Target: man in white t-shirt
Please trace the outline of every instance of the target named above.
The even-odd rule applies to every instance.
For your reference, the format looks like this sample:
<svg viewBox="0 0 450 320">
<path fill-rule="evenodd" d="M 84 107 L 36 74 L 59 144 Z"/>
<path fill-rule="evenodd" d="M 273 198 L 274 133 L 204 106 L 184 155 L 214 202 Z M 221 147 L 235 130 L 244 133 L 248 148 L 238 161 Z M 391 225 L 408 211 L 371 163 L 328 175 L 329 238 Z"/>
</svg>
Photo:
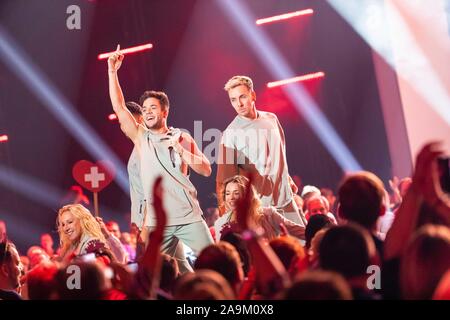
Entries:
<svg viewBox="0 0 450 320">
<path fill-rule="evenodd" d="M 257 110 L 255 105 L 256 97 L 252 80 L 245 76 L 234 76 L 225 85 L 230 101 L 237 114 L 235 118 L 224 131 L 220 145 L 218 163 L 218 168 L 216 180 L 217 194 L 219 194 L 224 180 L 235 175 L 252 176 L 253 184 L 257 191 L 264 207 L 274 206 L 278 211 L 283 213 L 286 218 L 301 225 L 306 225 L 306 220 L 293 199 L 293 182 L 289 175 L 286 157 L 286 150 L 284 133 L 276 115 L 272 113 Z"/>
</svg>

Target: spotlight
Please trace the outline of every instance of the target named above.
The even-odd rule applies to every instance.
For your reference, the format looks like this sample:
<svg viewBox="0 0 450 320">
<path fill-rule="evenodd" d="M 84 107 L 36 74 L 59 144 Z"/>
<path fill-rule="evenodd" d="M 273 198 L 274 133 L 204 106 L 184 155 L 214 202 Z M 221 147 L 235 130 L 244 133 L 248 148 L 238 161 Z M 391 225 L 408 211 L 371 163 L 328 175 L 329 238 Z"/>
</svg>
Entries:
<svg viewBox="0 0 450 320">
<path fill-rule="evenodd" d="M 117 120 L 117 115 L 114 113 L 108 115 L 108 119 L 111 121 L 113 121 Z"/>
<path fill-rule="evenodd" d="M 307 10 L 303 10 L 274 16 L 266 18 L 258 19 L 256 22 L 257 25 L 260 25 L 290 19 L 296 17 L 307 15 L 311 15 L 315 12 L 311 9 L 305 9 Z"/>
<path fill-rule="evenodd" d="M 121 53 L 126 54 L 134 53 L 139 52 L 146 50 L 149 50 L 153 48 L 153 45 L 150 43 L 142 45 L 141 45 L 124 49 L 121 49 Z M 110 55 L 114 53 L 116 51 L 111 51 L 113 52 L 103 53 L 98 55 L 98 60 L 107 59 Z"/>
<path fill-rule="evenodd" d="M 267 88 L 271 88 L 288 84 L 296 82 L 302 82 L 310 80 L 319 78 L 323 78 L 325 76 L 324 72 L 315 72 L 317 73 L 313 73 L 300 76 L 287 79 L 267 83 Z"/>
</svg>

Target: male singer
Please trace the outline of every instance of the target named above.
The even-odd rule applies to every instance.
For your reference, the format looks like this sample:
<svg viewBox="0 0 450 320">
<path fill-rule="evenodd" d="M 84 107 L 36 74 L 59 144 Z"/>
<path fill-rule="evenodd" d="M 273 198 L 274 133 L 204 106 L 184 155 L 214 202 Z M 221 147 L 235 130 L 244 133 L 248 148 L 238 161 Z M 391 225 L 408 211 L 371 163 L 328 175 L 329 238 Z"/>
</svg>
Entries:
<svg viewBox="0 0 450 320">
<path fill-rule="evenodd" d="M 192 249 L 195 253 L 199 253 L 206 246 L 213 243 L 213 239 L 205 222 L 202 217 L 202 212 L 197 197 L 197 191 L 188 176 L 188 167 L 199 174 L 210 177 L 211 167 L 209 162 L 190 135 L 178 129 L 167 126 L 167 119 L 169 112 L 169 101 L 167 96 L 164 92 L 146 91 L 139 100 L 143 110 L 142 114 L 145 127 L 137 123 L 127 108 L 119 82 L 117 73 L 124 58 L 118 45 L 116 52 L 108 58 L 109 91 L 113 109 L 117 116 L 122 130 L 128 138 L 133 141 L 140 158 L 142 187 L 150 198 L 153 184 L 158 176 L 162 176 L 164 193 L 163 198 L 165 208 L 168 214 L 167 224 L 162 245 L 162 251 L 174 256 L 179 239 Z M 148 233 L 156 226 L 156 222 L 151 199 L 147 203 L 147 217 L 144 223 Z M 184 258 L 179 264 L 181 272 L 193 270 Z"/>
<path fill-rule="evenodd" d="M 235 118 L 224 131 L 219 151 L 219 160 L 216 181 L 218 195 L 223 187 L 223 181 L 235 175 L 252 176 L 254 186 L 261 198 L 262 205 L 266 207 L 273 206 L 288 219 L 301 225 L 306 225 L 306 220 L 301 210 L 297 206 L 293 197 L 296 188 L 288 172 L 284 131 L 275 113 L 266 112 L 256 109 L 256 94 L 253 88 L 253 80 L 246 76 L 233 76 L 225 85 L 230 101 L 237 114 Z"/>
</svg>

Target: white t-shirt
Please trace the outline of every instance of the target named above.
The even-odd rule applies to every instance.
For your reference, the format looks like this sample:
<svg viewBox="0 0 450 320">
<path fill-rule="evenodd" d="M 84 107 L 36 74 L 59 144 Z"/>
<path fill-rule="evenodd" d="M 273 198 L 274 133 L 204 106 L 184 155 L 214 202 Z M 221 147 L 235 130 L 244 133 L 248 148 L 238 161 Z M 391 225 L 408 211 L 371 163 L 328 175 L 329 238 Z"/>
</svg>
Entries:
<svg viewBox="0 0 450 320">
<path fill-rule="evenodd" d="M 253 184 L 260 196 L 263 207 L 273 206 L 280 209 L 290 204 L 293 200 L 293 195 L 288 178 L 289 177 L 285 148 L 285 139 L 283 130 L 275 114 L 269 112 L 257 111 L 257 118 L 253 120 L 247 119 L 238 115 L 230 124 L 223 133 L 219 155 L 219 163 L 216 182 L 222 183 L 225 179 L 238 174 L 246 176 L 253 173 L 254 179 Z M 220 165 L 224 163 L 227 165 Z"/>
</svg>

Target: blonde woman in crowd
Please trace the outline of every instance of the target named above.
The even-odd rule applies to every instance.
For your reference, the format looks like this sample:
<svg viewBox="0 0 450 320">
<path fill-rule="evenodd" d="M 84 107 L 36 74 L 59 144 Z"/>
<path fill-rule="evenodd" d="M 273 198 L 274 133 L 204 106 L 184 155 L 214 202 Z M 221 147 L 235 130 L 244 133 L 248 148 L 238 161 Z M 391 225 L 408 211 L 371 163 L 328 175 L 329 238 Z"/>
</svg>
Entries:
<svg viewBox="0 0 450 320">
<path fill-rule="evenodd" d="M 93 253 L 97 256 L 105 256 L 112 260 L 124 263 L 124 258 L 125 254 L 120 249 L 120 241 L 110 234 L 105 234 L 102 221 L 93 217 L 89 210 L 80 204 L 71 204 L 63 207 L 59 210 L 57 220 L 57 226 L 60 239 L 60 258 L 64 261 L 69 261 L 76 257 L 86 255 L 84 254 Z"/>
</svg>

